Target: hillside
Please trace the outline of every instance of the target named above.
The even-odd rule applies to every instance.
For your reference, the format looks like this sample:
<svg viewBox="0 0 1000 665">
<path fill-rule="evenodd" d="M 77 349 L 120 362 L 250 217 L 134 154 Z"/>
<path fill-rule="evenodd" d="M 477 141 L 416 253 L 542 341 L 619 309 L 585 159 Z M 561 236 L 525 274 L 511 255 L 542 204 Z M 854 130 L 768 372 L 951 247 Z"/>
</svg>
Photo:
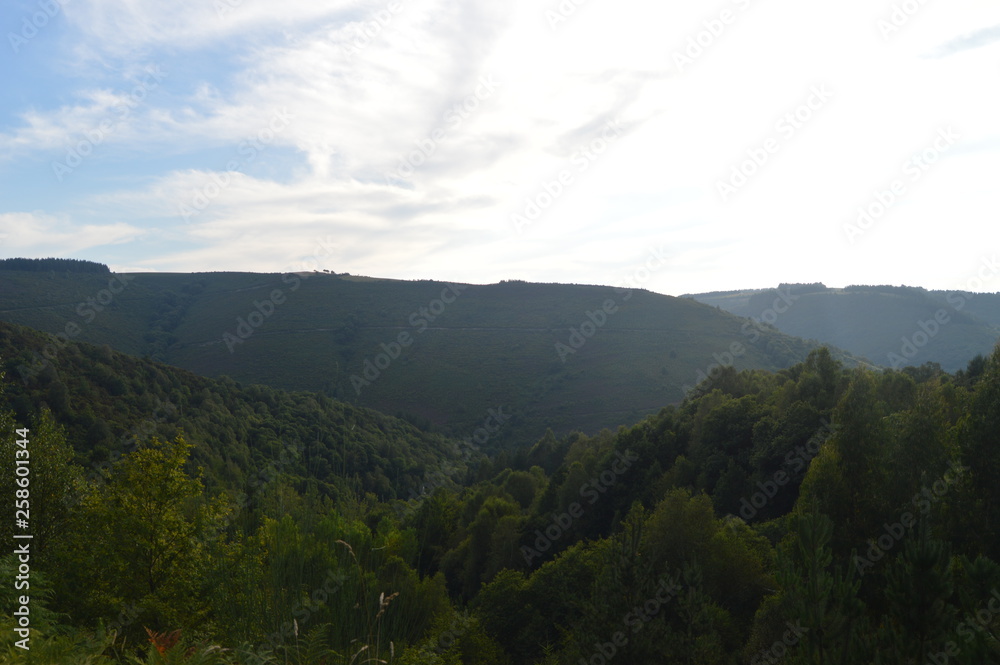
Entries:
<svg viewBox="0 0 1000 665">
<path fill-rule="evenodd" d="M 230 273 L 97 275 L 80 273 L 6 271 L 0 274 L 0 319 L 71 339 L 106 345 L 129 354 L 146 356 L 210 377 L 228 376 L 243 383 L 260 383 L 283 389 L 320 391 L 341 400 L 406 417 L 424 427 L 433 425 L 458 438 L 475 436 L 494 408 L 510 418 L 501 430 L 478 437 L 489 446 L 534 443 L 548 427 L 561 434 L 576 429 L 592 432 L 627 424 L 678 400 L 717 364 L 731 363 L 738 369 L 782 369 L 802 360 L 816 345 L 767 329 L 747 329 L 745 320 L 695 302 L 640 290 L 622 291 L 610 287 L 510 282 L 482 286 L 364 278 L 324 273 L 278 274 Z"/>
<path fill-rule="evenodd" d="M 706 304 L 716 306 L 739 316 L 762 318 L 786 334 L 827 343 L 866 358 L 877 365 L 897 367 L 935 362 L 952 372 L 964 367 L 977 354 L 990 355 L 1000 335 L 1000 294 L 938 291 L 930 291 L 915 287 L 871 286 L 850 286 L 842 289 L 828 288 L 821 284 L 783 285 L 778 289 L 717 292 L 683 296 Z M 786 311 L 766 313 L 779 293 L 789 293 L 791 302 Z"/>
<path fill-rule="evenodd" d="M 86 343 L 69 343 L 38 374 L 23 382 L 20 370 L 50 342 L 47 336 L 27 328 L 0 322 L 0 370 L 5 374 L 2 395 L 20 422 L 28 422 L 32 413 L 43 405 L 49 407 L 57 423 L 64 425 L 79 462 L 94 476 L 153 436 L 167 441 L 182 433 L 194 446 L 193 463 L 204 467 L 209 485 L 253 489 L 280 476 L 293 480 L 300 489 L 310 483 L 328 497 L 370 492 L 383 499 L 405 498 L 418 487 L 428 469 L 441 467 L 442 460 L 451 460 L 455 475 L 465 471 L 459 442 L 423 432 L 404 421 L 312 393 L 286 392 L 264 386 L 242 386 L 230 380 L 211 379 L 153 361 L 137 358 Z"/>
<path fill-rule="evenodd" d="M 986 610 L 1000 584 L 997 489 L 1000 351 L 953 376 L 927 367 L 886 372 L 844 368 L 821 348 L 801 363 L 776 373 L 727 371 L 683 401 L 614 434 L 545 436 L 534 445 L 481 461 L 463 483 L 442 485 L 408 505 L 345 493 L 331 501 L 309 481 L 279 471 L 252 503 L 223 487 L 209 488 L 183 469 L 188 451 L 182 442 L 147 446 L 123 456 L 103 480 L 67 461 L 65 441 L 40 418 L 25 419 L 0 405 L 0 458 L 8 460 L 0 494 L 15 494 L 15 451 L 31 450 L 31 601 L 19 599 L 12 583 L 0 594 L 3 662 L 70 665 L 196 662 L 211 665 L 347 665 L 367 659 L 398 665 L 566 665 L 588 662 L 656 663 L 944 662 L 939 645 L 968 635 L 956 664 L 998 663 L 997 615 Z M 125 408 L 143 389 L 158 395 L 164 383 L 143 375 L 160 370 L 183 382 L 175 396 L 184 399 L 184 373 L 138 362 L 121 368 L 144 378 L 119 396 L 87 395 L 86 399 Z M 102 350 L 79 344 L 60 361 L 60 377 L 71 385 L 77 355 L 88 357 Z M 0 572 L 10 580 L 28 570 L 19 550 L 0 558 Z M 42 339 L 37 333 L 4 325 L 9 348 Z M 186 403 L 180 422 L 222 419 L 221 408 L 207 413 Z M 238 386 L 201 379 L 221 398 L 240 395 Z M 23 535 L 24 523 L 0 522 L 0 539 Z M 31 634 L 30 660 L 14 651 L 14 641 Z M 30 603 L 31 630 L 17 631 Z M 243 407 L 238 420 L 256 417 Z"/>
</svg>

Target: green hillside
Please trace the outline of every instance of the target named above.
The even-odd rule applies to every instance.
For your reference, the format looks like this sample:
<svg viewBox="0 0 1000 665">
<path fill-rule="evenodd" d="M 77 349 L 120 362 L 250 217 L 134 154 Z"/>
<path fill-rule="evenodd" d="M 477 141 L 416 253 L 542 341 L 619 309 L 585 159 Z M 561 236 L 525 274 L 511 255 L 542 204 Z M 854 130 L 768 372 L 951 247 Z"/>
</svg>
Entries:
<svg viewBox="0 0 1000 665">
<path fill-rule="evenodd" d="M 758 318 L 769 322 L 786 334 L 821 341 L 866 358 L 878 365 L 896 367 L 936 362 L 949 372 L 963 368 L 976 354 L 989 355 L 1000 337 L 1000 294 L 934 291 L 913 287 L 873 286 L 851 286 L 841 289 L 828 288 L 820 284 L 781 285 L 778 289 L 717 292 L 685 296 L 741 316 Z M 781 300 L 777 309 L 772 306 L 784 292 L 789 303 Z"/>
<path fill-rule="evenodd" d="M 122 352 L 149 357 L 210 377 L 228 376 L 243 383 L 260 383 L 283 389 L 321 391 L 331 397 L 398 415 L 424 426 L 431 424 L 460 439 L 474 435 L 494 408 L 510 418 L 501 430 L 490 434 L 488 446 L 534 443 L 550 426 L 557 434 L 576 429 L 592 432 L 627 424 L 678 400 L 716 365 L 731 363 L 738 369 L 781 369 L 800 361 L 817 346 L 767 328 L 748 330 L 743 319 L 692 301 L 639 290 L 623 291 L 608 287 L 510 282 L 491 285 L 451 285 L 439 282 L 386 280 L 317 273 L 288 274 L 224 273 L 99 275 L 82 273 L 5 271 L 0 274 L 0 318 L 70 339 L 108 345 Z"/>
<path fill-rule="evenodd" d="M 428 468 L 418 501 L 364 494 L 336 472 L 315 478 L 323 445 L 302 446 L 303 476 L 279 456 L 234 459 L 233 468 L 263 479 L 250 493 L 239 479 L 196 469 L 214 453 L 237 454 L 224 431 L 251 422 L 236 438 L 255 453 L 262 420 L 273 430 L 299 426 L 344 436 L 343 450 L 369 453 L 365 468 L 386 468 L 382 447 L 396 445 L 388 462 L 434 453 L 435 441 L 400 422 L 307 395 L 291 395 L 205 379 L 88 345 L 74 345 L 39 378 L 50 382 L 48 398 L 7 378 L 0 408 L 0 495 L 30 492 L 30 543 L 23 543 L 28 519 L 0 521 L 0 540 L 15 544 L 0 560 L 0 573 L 10 581 L 0 592 L 0 661 L 17 665 L 194 665 L 351 665 L 368 661 L 399 665 L 574 665 L 581 662 L 746 664 L 751 663 L 997 663 L 999 615 L 991 610 L 1000 584 L 1000 548 L 996 434 L 1000 421 L 1000 350 L 952 376 L 927 366 L 894 372 L 842 367 L 824 348 L 779 373 L 725 370 L 686 399 L 615 433 L 542 437 L 535 445 L 477 459 L 458 484 L 434 480 L 444 466 Z M 68 426 L 72 445 L 79 410 L 128 415 L 142 399 L 176 400 L 184 430 L 211 432 L 186 442 L 142 439 L 99 477 L 73 463 L 73 452 L 55 424 Z M 3 353 L 30 352 L 46 341 L 39 333 L 3 324 Z M 291 418 L 264 407 L 272 403 L 303 406 Z M 111 390 L 80 391 L 88 379 Z M 54 418 L 33 411 L 44 403 L 54 407 Z M 335 423 L 337 413 L 354 420 L 348 429 Z"/>
<path fill-rule="evenodd" d="M 383 499 L 405 498 L 416 490 L 429 468 L 438 468 L 442 459 L 461 459 L 460 443 L 418 430 L 404 421 L 312 393 L 283 391 L 259 385 L 245 387 L 228 379 L 211 379 L 147 359 L 140 359 L 86 343 L 69 343 L 50 363 L 28 381 L 18 380 L 22 368 L 51 341 L 46 334 L 0 321 L 0 369 L 5 375 L 3 395 L 21 422 L 27 422 L 33 412 L 45 405 L 65 428 L 79 462 L 95 476 L 154 435 L 168 441 L 182 433 L 194 447 L 192 462 L 203 467 L 211 484 L 251 489 L 280 475 L 295 480 L 301 490 L 309 483 L 328 497 L 370 492 Z M 463 462 L 452 463 L 456 475 L 464 470 Z"/>
</svg>

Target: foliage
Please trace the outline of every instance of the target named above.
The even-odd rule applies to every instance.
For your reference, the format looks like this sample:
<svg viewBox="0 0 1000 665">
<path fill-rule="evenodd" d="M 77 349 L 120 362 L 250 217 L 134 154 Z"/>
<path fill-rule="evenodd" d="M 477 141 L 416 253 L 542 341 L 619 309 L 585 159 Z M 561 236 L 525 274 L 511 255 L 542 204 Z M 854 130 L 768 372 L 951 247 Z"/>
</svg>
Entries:
<svg viewBox="0 0 1000 665">
<path fill-rule="evenodd" d="M 128 274 L 123 293 L 108 294 L 108 275 L 72 274 L 73 279 L 33 272 L 6 271 L 0 289 L 0 319 L 50 333 L 61 336 L 164 362 L 207 376 L 282 389 L 321 392 L 328 397 L 379 410 L 462 439 L 474 437 L 493 408 L 511 418 L 479 445 L 491 451 L 540 438 L 548 427 L 562 436 L 576 429 L 591 432 L 634 422 L 683 396 L 715 362 L 713 356 L 740 340 L 744 347 L 735 361 L 738 366 L 777 370 L 801 361 L 819 345 L 765 328 L 749 336 L 740 328 L 747 322 L 696 302 L 636 289 L 627 291 L 603 286 L 516 283 L 454 286 L 442 282 L 365 279 L 319 272 L 275 273 Z M 589 333 L 588 312 L 603 323 L 578 351 L 581 327 Z M 560 358 L 557 342 L 574 352 Z M 0 347 L 0 356 L 13 357 L 7 349 Z M 602 306 L 611 300 L 611 315 Z M 96 299 L 101 309 L 86 304 Z M 57 345 L 60 357 L 69 352 Z"/>
<path fill-rule="evenodd" d="M 32 652 L 14 647 L 11 589 L 2 593 L 0 658 L 13 663 L 272 665 L 317 663 L 566 664 L 596 661 L 710 663 L 879 663 L 998 662 L 1000 582 L 996 533 L 1000 468 L 995 453 L 1000 351 L 964 374 L 846 369 L 823 349 L 781 372 L 727 371 L 697 388 L 688 399 L 617 431 L 546 433 L 535 443 L 439 474 L 429 473 L 454 461 L 454 443 L 401 421 L 313 395 L 203 379 L 84 345 L 63 357 L 40 393 L 8 381 L 0 414 L 3 493 L 10 493 L 17 427 L 30 423 L 39 557 L 31 561 Z M 79 427 L 83 405 L 135 439 L 112 455 L 96 449 L 97 433 Z M 178 407 L 148 429 L 138 427 L 159 398 Z M 36 409 L 56 381 L 66 388 L 67 404 Z M 9 579 L 17 562 L 6 556 L 0 574 Z M 7 328 L 8 339 L 31 339 L 30 333 Z"/>
<path fill-rule="evenodd" d="M 46 272 L 52 271 L 82 273 L 92 273 L 109 274 L 110 270 L 107 265 L 90 261 L 67 258 L 47 258 L 43 259 L 25 258 L 9 258 L 0 260 L 0 271 L 13 271 Z"/>
</svg>

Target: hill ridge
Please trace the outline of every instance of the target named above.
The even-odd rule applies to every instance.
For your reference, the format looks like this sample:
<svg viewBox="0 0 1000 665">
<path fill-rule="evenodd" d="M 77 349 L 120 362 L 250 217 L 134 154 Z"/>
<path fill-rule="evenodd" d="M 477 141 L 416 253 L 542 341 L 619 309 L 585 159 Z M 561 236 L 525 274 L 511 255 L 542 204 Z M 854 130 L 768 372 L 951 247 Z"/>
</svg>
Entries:
<svg viewBox="0 0 1000 665">
<path fill-rule="evenodd" d="M 461 439 L 474 429 L 479 414 L 502 403 L 514 413 L 511 422 L 489 446 L 531 445 L 550 427 L 561 435 L 575 429 L 592 432 L 630 424 L 684 397 L 685 390 L 717 363 L 713 353 L 726 357 L 735 342 L 747 347 L 731 358 L 736 369 L 782 369 L 802 360 L 820 344 L 793 338 L 765 325 L 756 327 L 752 341 L 742 329 L 746 320 L 687 299 L 636 289 L 594 285 L 550 284 L 510 281 L 487 285 L 357 278 L 323 273 L 125 273 L 120 293 L 111 293 L 108 278 L 6 272 L 0 283 L 0 318 L 77 341 L 105 344 L 136 356 L 146 356 L 208 376 L 228 375 L 244 383 L 322 392 L 340 400 L 398 415 Z M 847 353 L 836 354 L 851 365 L 857 361 Z"/>
</svg>

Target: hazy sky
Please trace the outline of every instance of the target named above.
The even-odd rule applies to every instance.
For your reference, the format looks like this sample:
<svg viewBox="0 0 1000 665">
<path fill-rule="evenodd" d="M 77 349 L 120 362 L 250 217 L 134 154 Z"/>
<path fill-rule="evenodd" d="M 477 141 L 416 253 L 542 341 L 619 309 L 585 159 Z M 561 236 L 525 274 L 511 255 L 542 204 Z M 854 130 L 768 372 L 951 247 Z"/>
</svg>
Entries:
<svg viewBox="0 0 1000 665">
<path fill-rule="evenodd" d="M 610 284 L 633 282 L 665 294 L 777 285 L 780 281 L 966 288 L 1000 244 L 1000 2 L 959 0 L 733 1 L 671 3 L 595 0 L 333 2 L 242 0 L 52 0 L 2 3 L 3 104 L 0 108 L 0 256 L 64 256 L 102 261 L 119 271 L 288 270 L 309 266 L 383 277 L 489 283 L 503 279 Z M 1000 291 L 1000 275 L 990 271 L 982 290 Z"/>
</svg>

